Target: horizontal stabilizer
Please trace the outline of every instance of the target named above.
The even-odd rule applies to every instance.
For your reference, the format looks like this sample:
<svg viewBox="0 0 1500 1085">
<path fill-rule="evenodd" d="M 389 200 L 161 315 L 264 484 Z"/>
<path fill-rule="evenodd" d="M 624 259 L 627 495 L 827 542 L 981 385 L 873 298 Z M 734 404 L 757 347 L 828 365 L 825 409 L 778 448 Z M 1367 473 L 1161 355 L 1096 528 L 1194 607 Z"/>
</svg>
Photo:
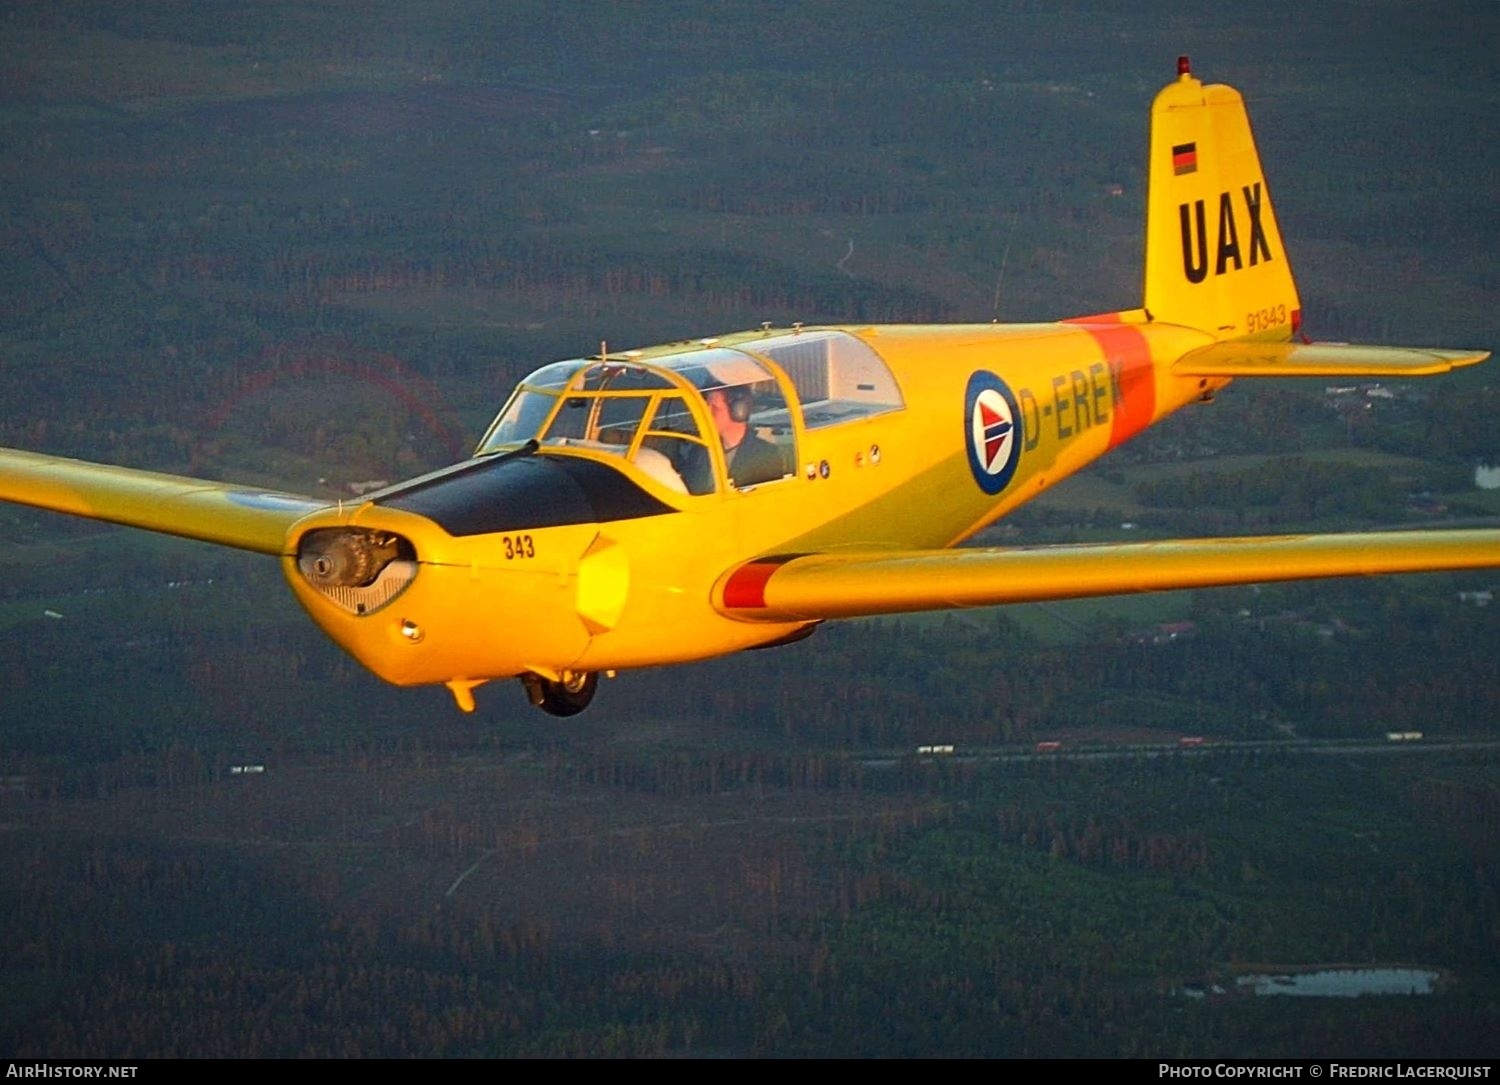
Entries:
<svg viewBox="0 0 1500 1085">
<path fill-rule="evenodd" d="M 1475 364 L 1490 356 L 1486 351 L 1355 345 L 1343 343 L 1265 343 L 1242 341 L 1225 341 L 1198 348 L 1184 355 L 1171 368 L 1176 377 L 1413 377 L 1443 374 L 1455 368 Z"/>
<path fill-rule="evenodd" d="M 815 554 L 762 559 L 745 564 L 720 581 L 715 599 L 721 612 L 748 621 L 805 621 L 929 610 L 951 609 L 1127 593 L 1316 578 L 1478 568 L 1500 566 L 1500 530 L 1453 530 L 1193 539 L 1136 543 L 1012 548 Z"/>
<path fill-rule="evenodd" d="M 300 518 L 327 506 L 328 502 L 247 487 L 5 449 L 0 449 L 0 499 L 47 509 L 272 555 L 284 553 L 288 528 Z"/>
</svg>

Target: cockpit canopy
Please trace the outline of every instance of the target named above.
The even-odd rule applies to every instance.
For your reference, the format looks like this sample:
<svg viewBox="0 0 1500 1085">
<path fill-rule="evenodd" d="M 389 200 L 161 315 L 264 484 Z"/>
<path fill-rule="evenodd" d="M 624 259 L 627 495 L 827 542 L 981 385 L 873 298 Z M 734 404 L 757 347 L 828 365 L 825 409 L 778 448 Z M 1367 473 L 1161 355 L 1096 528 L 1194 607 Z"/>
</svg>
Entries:
<svg viewBox="0 0 1500 1085">
<path fill-rule="evenodd" d="M 798 432 L 901 408 L 900 392 L 882 360 L 862 342 L 845 332 L 809 332 L 749 341 L 736 348 L 712 346 L 645 360 L 627 356 L 563 361 L 543 367 L 524 379 L 475 451 L 481 456 L 536 440 L 542 448 L 587 449 L 621 456 L 669 490 L 692 495 L 714 493 L 726 479 L 737 489 L 777 481 L 796 473 Z"/>
</svg>

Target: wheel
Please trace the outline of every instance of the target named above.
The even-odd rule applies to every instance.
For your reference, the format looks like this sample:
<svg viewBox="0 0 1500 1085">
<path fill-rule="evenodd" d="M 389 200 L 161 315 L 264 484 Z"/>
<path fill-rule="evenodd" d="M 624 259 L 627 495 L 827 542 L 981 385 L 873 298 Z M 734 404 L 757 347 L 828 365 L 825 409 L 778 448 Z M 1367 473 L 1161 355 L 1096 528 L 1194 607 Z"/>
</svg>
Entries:
<svg viewBox="0 0 1500 1085">
<path fill-rule="evenodd" d="M 564 672 L 562 681 L 553 681 L 534 674 L 523 675 L 521 681 L 532 704 L 549 714 L 558 717 L 568 717 L 578 714 L 588 707 L 594 696 L 598 682 L 598 672 Z"/>
</svg>

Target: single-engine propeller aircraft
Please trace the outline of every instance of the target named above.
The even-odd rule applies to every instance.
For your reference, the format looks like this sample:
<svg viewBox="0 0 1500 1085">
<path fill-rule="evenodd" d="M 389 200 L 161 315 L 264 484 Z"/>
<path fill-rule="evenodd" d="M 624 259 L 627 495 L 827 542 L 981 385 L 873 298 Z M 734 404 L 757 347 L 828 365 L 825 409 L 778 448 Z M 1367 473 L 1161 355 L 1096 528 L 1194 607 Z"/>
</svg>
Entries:
<svg viewBox="0 0 1500 1085">
<path fill-rule="evenodd" d="M 1184 59 L 1152 107 L 1143 307 L 1043 324 L 768 328 L 545 365 L 523 380 L 469 459 L 345 504 L 16 451 L 0 451 L 0 498 L 277 556 L 296 598 L 324 631 L 378 676 L 399 685 L 444 683 L 467 712 L 481 683 L 518 676 L 535 706 L 564 717 L 587 707 L 602 672 L 696 660 L 800 639 L 829 618 L 1240 583 L 1500 565 L 1500 530 L 1423 531 L 1212 539 L 1036 548 L 948 549 L 1186 404 L 1207 400 L 1235 377 L 1421 377 L 1482 361 L 1488 352 L 1305 343 L 1298 297 L 1240 93 L 1198 81 Z"/>
</svg>

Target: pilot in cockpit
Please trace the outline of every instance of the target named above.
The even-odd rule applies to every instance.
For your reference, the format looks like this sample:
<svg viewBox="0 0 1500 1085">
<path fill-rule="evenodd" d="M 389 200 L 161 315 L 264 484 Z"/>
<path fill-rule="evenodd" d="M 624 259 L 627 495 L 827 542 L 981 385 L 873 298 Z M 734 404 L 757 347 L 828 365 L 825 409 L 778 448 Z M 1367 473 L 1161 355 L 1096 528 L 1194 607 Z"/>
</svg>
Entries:
<svg viewBox="0 0 1500 1085">
<path fill-rule="evenodd" d="M 718 489 L 711 453 L 715 436 L 724 453 L 729 481 L 739 490 L 786 477 L 790 448 L 787 404 L 772 374 L 743 352 L 720 349 L 690 352 L 677 357 L 671 367 L 578 359 L 545 366 L 524 380 L 480 444 L 479 455 L 510 449 L 529 441 L 542 448 L 576 448 L 629 457 L 635 466 L 669 490 L 692 495 L 714 494 Z M 690 389 L 701 395 L 707 419 L 692 410 Z M 781 434 L 788 434 L 785 450 L 779 442 Z M 768 441 L 761 432 L 779 435 Z"/>
<path fill-rule="evenodd" d="M 729 476 L 734 485 L 741 488 L 782 478 L 784 472 L 784 463 L 780 452 L 775 445 L 759 437 L 750 425 L 749 421 L 753 405 L 753 392 L 750 384 L 713 388 L 705 392 L 705 400 L 725 454 Z"/>
</svg>

